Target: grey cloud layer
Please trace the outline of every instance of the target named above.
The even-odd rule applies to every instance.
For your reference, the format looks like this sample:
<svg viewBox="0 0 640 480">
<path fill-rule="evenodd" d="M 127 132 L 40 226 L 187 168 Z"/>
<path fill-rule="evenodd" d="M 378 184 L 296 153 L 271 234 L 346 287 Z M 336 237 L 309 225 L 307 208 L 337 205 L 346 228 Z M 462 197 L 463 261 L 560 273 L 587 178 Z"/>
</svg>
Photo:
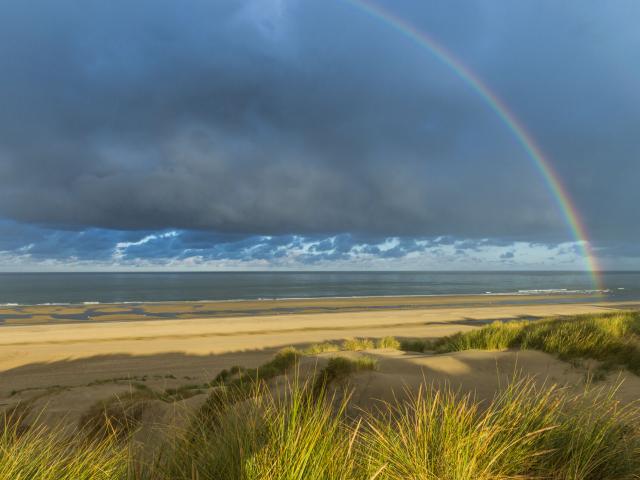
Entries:
<svg viewBox="0 0 640 480">
<path fill-rule="evenodd" d="M 0 217 L 52 227 L 133 230 L 191 229 L 237 235 L 305 235 L 350 233 L 377 236 L 446 235 L 556 241 L 568 239 L 567 229 L 552 198 L 526 155 L 482 101 L 445 66 L 394 31 L 343 2 L 272 1 L 202 1 L 18 2 L 3 2 L 0 11 Z M 629 79 L 640 79 L 640 66 L 630 63 L 622 49 L 638 44 L 640 35 L 624 14 L 630 2 L 606 10 L 594 2 L 588 9 L 576 3 L 534 2 L 459 9 L 446 2 L 388 4 L 439 36 L 503 93 L 551 155 L 597 241 L 626 240 L 640 232 L 635 208 L 640 195 L 633 185 L 640 175 L 639 95 Z"/>
</svg>

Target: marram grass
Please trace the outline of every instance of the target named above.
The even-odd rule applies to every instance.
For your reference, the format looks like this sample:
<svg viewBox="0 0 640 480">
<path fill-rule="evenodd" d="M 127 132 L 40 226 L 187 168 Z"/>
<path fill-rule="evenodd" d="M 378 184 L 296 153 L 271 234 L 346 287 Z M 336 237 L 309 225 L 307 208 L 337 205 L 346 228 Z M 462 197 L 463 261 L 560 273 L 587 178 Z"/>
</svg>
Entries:
<svg viewBox="0 0 640 480">
<path fill-rule="evenodd" d="M 411 479 L 492 480 L 496 479 L 537 478 L 560 480 L 620 480 L 636 478 L 640 475 L 640 433 L 638 429 L 638 408 L 634 406 L 621 407 L 613 398 L 613 390 L 589 391 L 578 396 L 554 387 L 539 388 L 529 379 L 515 380 L 490 402 L 480 402 L 446 388 L 423 386 L 406 401 L 384 404 L 376 412 L 362 412 L 357 418 L 347 417 L 348 395 L 338 400 L 327 397 L 326 390 L 314 395 L 311 384 L 293 379 L 277 392 L 258 382 L 240 397 L 228 396 L 229 402 L 218 402 L 203 415 L 196 415 L 187 429 L 174 433 L 151 462 L 141 463 L 123 441 L 115 436 L 95 442 L 82 443 L 59 432 L 33 429 L 22 432 L 6 428 L 0 439 L 0 479 L 73 479 L 244 480 Z"/>
<path fill-rule="evenodd" d="M 638 431 L 638 410 L 635 406 L 622 407 L 614 400 L 612 390 L 574 395 L 555 387 L 538 388 L 531 379 L 516 379 L 490 402 L 482 403 L 448 389 L 423 386 L 405 402 L 382 404 L 377 412 L 363 412 L 357 419 L 346 416 L 349 396 L 337 400 L 327 397 L 324 389 L 320 395 L 313 394 L 310 384 L 293 380 L 277 395 L 262 386 L 255 385 L 251 395 L 238 402 L 218 405 L 218 409 L 197 420 L 153 466 L 154 479 L 280 479 L 284 480 L 357 479 L 403 480 L 414 479 L 488 480 L 523 478 L 541 478 L 559 480 L 617 480 L 637 478 L 640 473 L 640 435 Z"/>
<path fill-rule="evenodd" d="M 376 367 L 372 360 L 334 358 L 314 377 L 300 378 L 296 366 L 301 353 L 288 348 L 258 370 L 233 369 L 215 382 L 208 401 L 183 429 L 172 431 L 154 455 L 139 457 L 139 450 L 130 446 L 131 431 L 120 432 L 116 421 L 96 439 L 87 438 L 86 433 L 24 426 L 14 412 L 0 416 L 0 479 L 87 480 L 91 479 L 144 480 L 331 480 L 492 480 L 496 479 L 617 480 L 640 478 L 640 410 L 636 404 L 621 406 L 615 399 L 615 389 L 589 388 L 579 395 L 555 386 L 540 387 L 530 378 L 516 378 L 491 400 L 482 402 L 444 387 L 424 385 L 405 399 L 381 404 L 373 411 L 358 411 L 349 395 L 330 396 L 328 385 L 346 376 Z M 491 325 L 475 337 L 454 336 L 439 343 L 438 349 L 501 348 L 524 345 L 563 355 L 578 353 L 605 360 L 613 356 L 617 364 L 633 365 L 624 352 L 636 340 L 638 315 L 626 314 L 538 322 Z"/>
<path fill-rule="evenodd" d="M 328 352 L 349 351 L 354 351 L 378 349 L 400 349 L 402 343 L 392 336 L 388 336 L 376 339 L 366 338 L 352 338 L 343 340 L 341 343 L 327 342 L 312 344 L 301 352 L 308 355 L 315 355 Z"/>
<path fill-rule="evenodd" d="M 400 341 L 398 341 L 395 337 L 391 336 L 388 336 L 377 339 L 375 346 L 378 349 L 400 349 L 401 345 Z"/>
<path fill-rule="evenodd" d="M 472 349 L 488 349 L 492 350 L 512 348 L 533 349 L 557 355 L 563 360 L 586 359 L 598 360 L 606 367 L 624 367 L 636 374 L 640 374 L 640 312 L 618 312 L 604 315 L 582 315 L 574 317 L 529 321 L 496 322 L 480 329 L 443 338 L 434 342 L 430 347 L 439 353 Z"/>
<path fill-rule="evenodd" d="M 94 441 L 86 441 L 80 432 L 64 432 L 60 429 L 48 429 L 44 427 L 36 427 L 28 428 L 23 425 L 20 413 L 13 411 L 0 416 L 0 480 L 105 480 L 130 478 L 132 454 L 127 445 L 119 442 L 115 435 Z"/>
<path fill-rule="evenodd" d="M 374 344 L 373 340 L 366 338 L 350 338 L 352 339 L 347 339 L 343 341 L 342 346 L 342 350 L 356 351 L 363 350 L 367 350 L 375 348 L 375 344 Z"/>
<path fill-rule="evenodd" d="M 377 478 L 390 480 L 421 479 L 484 480 L 522 478 L 534 478 L 583 480 L 636 478 L 640 471 L 640 459 L 634 457 L 640 452 L 640 441 L 637 430 L 638 412 L 634 407 L 622 408 L 613 400 L 611 392 L 574 396 L 553 387 L 538 390 L 532 380 L 520 379 L 511 384 L 489 404 L 476 403 L 470 396 L 462 396 L 448 389 L 423 388 L 406 403 L 384 405 L 381 416 L 367 416 L 367 425 L 362 429 L 360 458 L 366 462 L 366 475 L 378 474 Z"/>
</svg>

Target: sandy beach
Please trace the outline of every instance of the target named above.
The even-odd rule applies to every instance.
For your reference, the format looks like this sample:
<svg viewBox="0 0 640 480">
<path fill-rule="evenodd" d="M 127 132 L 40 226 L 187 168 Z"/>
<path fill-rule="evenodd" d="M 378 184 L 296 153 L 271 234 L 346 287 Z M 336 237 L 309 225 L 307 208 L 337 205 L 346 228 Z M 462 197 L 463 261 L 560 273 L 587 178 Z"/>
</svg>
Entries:
<svg viewBox="0 0 640 480">
<path fill-rule="evenodd" d="M 460 297 L 467 307 L 456 301 L 454 306 L 422 305 L 418 308 L 368 309 L 350 312 L 348 302 L 342 306 L 349 310 L 332 313 L 299 313 L 186 319 L 4 326 L 0 328 L 0 405 L 7 407 L 19 402 L 34 401 L 47 406 L 48 414 L 55 416 L 79 413 L 98 400 L 131 388 L 131 384 L 142 382 L 151 389 L 179 388 L 184 385 L 210 382 L 222 369 L 237 365 L 255 367 L 270 359 L 278 349 L 288 346 L 302 346 L 317 342 L 355 337 L 435 338 L 481 327 L 491 321 L 606 312 L 634 308 L 634 304 L 609 302 L 500 305 L 479 302 L 467 297 Z M 517 366 L 525 371 L 562 383 L 583 381 L 585 373 L 548 355 L 537 352 L 462 352 L 443 356 L 377 351 L 373 355 L 380 357 L 380 369 L 368 380 L 370 396 L 380 395 L 391 386 L 398 387 L 425 378 L 454 381 L 467 390 L 479 389 L 487 394 L 495 389 L 499 380 L 496 369 L 512 373 Z M 626 398 L 637 397 L 640 387 L 637 377 L 632 376 L 620 394 Z M 312 307 L 319 308 L 318 301 L 310 301 Z M 373 303 L 385 305 L 385 300 L 378 299 Z M 386 305 L 398 302 L 387 298 Z M 362 307 L 358 299 L 352 307 Z"/>
<path fill-rule="evenodd" d="M 25 305 L 0 305 L 0 326 L 74 323 L 138 321 L 184 319 L 246 317 L 292 314 L 345 313 L 353 312 L 399 310 L 414 310 L 440 308 L 463 308 L 508 305 L 521 305 L 525 306 L 564 303 L 603 303 L 605 297 L 597 293 L 527 294 L 472 295 L 441 295 L 340 297 L 202 301 L 161 302 L 149 303 L 121 303 L 117 304 L 101 303 Z"/>
</svg>

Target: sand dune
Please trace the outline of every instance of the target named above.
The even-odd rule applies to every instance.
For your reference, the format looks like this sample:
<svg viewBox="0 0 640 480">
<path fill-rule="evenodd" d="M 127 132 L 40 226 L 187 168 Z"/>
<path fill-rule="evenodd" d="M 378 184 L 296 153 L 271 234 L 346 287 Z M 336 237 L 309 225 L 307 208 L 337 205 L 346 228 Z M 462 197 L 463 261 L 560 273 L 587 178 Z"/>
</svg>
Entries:
<svg viewBox="0 0 640 480">
<path fill-rule="evenodd" d="M 48 418 L 77 417 L 96 401 L 131 389 L 133 384 L 141 383 L 154 390 L 159 390 L 209 382 L 223 369 L 235 365 L 255 367 L 270 359 L 278 348 L 350 337 L 379 337 L 386 336 L 434 338 L 479 327 L 493 320 L 540 317 L 609 311 L 619 305 L 599 304 L 499 305 L 408 310 L 276 315 L 249 317 L 174 320 L 4 327 L 0 329 L 0 406 L 11 406 L 18 402 L 33 401 L 36 406 L 47 406 Z M 585 371 L 538 352 L 465 352 L 436 356 L 377 350 L 369 353 L 379 359 L 379 371 L 354 376 L 362 404 L 373 398 L 387 398 L 392 390 L 401 391 L 405 385 L 417 385 L 423 381 L 450 382 L 452 386 L 487 397 L 517 369 L 560 384 L 584 385 Z M 637 399 L 640 388 L 637 377 L 630 375 L 620 392 L 621 400 Z"/>
</svg>

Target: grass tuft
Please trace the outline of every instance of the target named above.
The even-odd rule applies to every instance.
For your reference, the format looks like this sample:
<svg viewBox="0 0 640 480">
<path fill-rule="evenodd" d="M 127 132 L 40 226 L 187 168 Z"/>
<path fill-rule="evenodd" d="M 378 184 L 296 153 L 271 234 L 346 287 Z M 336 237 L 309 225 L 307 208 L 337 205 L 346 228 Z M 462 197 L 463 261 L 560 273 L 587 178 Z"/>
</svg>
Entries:
<svg viewBox="0 0 640 480">
<path fill-rule="evenodd" d="M 327 397 L 326 389 L 299 382 L 294 378 L 283 394 L 274 395 L 261 384 L 254 384 L 251 394 L 240 401 L 219 404 L 211 416 L 203 417 L 173 443 L 154 470 L 157 479 L 180 479 L 203 478 L 239 480 L 273 478 L 302 480 L 339 479 L 377 479 L 381 480 L 432 479 L 488 480 L 514 478 L 532 478 L 598 480 L 633 479 L 640 473 L 640 439 L 638 406 L 621 407 L 613 398 L 614 390 L 589 391 L 575 396 L 554 387 L 538 388 L 532 379 L 515 379 L 491 401 L 480 403 L 449 388 L 423 387 L 403 402 L 385 404 L 376 413 L 364 412 L 355 420 L 344 415 L 350 401 L 348 394 L 338 402 Z M 338 376 L 352 371 L 353 364 L 338 356 L 329 370 Z"/>
<path fill-rule="evenodd" d="M 79 424 L 80 429 L 90 441 L 106 441 L 107 439 L 126 440 L 140 427 L 142 418 L 148 406 L 150 399 L 155 397 L 154 392 L 140 391 L 133 391 L 122 395 L 115 396 L 107 400 L 101 401 L 92 406 L 80 419 Z"/>
<path fill-rule="evenodd" d="M 622 408 L 613 400 L 612 391 L 573 397 L 553 387 L 539 390 L 531 379 L 520 379 L 512 383 L 487 405 L 476 402 L 469 396 L 463 396 L 448 389 L 423 388 L 406 403 L 387 404 L 380 415 L 369 417 L 361 438 L 368 476 L 380 472 L 379 479 L 398 480 L 410 478 L 484 480 L 514 478 L 536 478 L 598 480 L 633 478 L 640 470 L 640 459 L 634 455 L 640 446 L 640 437 L 637 430 L 638 412 L 636 407 Z"/>
<path fill-rule="evenodd" d="M 428 350 L 432 350 L 432 345 L 429 341 L 421 339 L 404 339 L 400 341 L 400 350 L 412 352 L 416 352 L 423 353 Z"/>
<path fill-rule="evenodd" d="M 48 429 L 43 426 L 35 427 L 25 427 L 22 418 L 16 418 L 17 412 L 11 411 L 0 414 L 0 478 L 5 479 L 72 480 L 106 480 L 125 479 L 129 476 L 131 464 L 130 450 L 112 435 L 102 440 L 86 442 L 82 435 L 72 434 L 56 429 Z"/>
<path fill-rule="evenodd" d="M 398 341 L 395 337 L 391 336 L 387 336 L 382 338 L 377 339 L 375 344 L 375 348 L 380 349 L 396 349 L 396 350 L 400 349 L 401 345 L 400 341 Z"/>
<path fill-rule="evenodd" d="M 367 338 L 350 338 L 352 339 L 347 339 L 342 342 L 342 350 L 353 351 L 368 350 L 374 348 L 374 344 L 372 340 Z"/>
<path fill-rule="evenodd" d="M 187 385 L 183 385 L 176 388 L 167 388 L 162 394 L 158 395 L 159 399 L 166 401 L 177 401 L 187 399 L 192 397 L 198 395 L 202 394 L 210 388 L 210 384 L 189 384 Z"/>
<path fill-rule="evenodd" d="M 328 352 L 335 352 L 340 350 L 340 346 L 338 344 L 329 342 L 324 342 L 322 343 L 314 344 L 305 349 L 303 352 L 308 355 L 314 355 L 323 353 Z"/>
<path fill-rule="evenodd" d="M 338 403 L 333 402 L 321 393 L 320 397 L 312 397 L 310 383 L 299 383 L 294 378 L 294 383 L 287 385 L 283 395 L 273 395 L 260 383 L 255 383 L 243 401 L 221 402 L 175 440 L 155 468 L 155 477 L 163 480 L 200 478 L 227 480 L 269 479 L 274 478 L 297 480 L 343 479 L 354 478 L 355 464 L 351 432 L 344 416 L 347 399 Z"/>
<path fill-rule="evenodd" d="M 228 370 L 224 370 L 219 373 L 211 383 L 211 386 L 232 386 L 237 387 L 244 384 L 250 384 L 257 381 L 266 381 L 284 374 L 297 363 L 303 354 L 293 347 L 288 347 L 279 351 L 272 360 L 264 364 L 257 368 L 249 369 L 245 369 L 241 367 L 235 366 Z"/>
<path fill-rule="evenodd" d="M 330 358 L 327 365 L 318 373 L 313 390 L 316 397 L 330 384 L 334 382 L 343 380 L 355 372 L 369 370 L 377 370 L 377 359 L 367 356 L 362 356 L 355 359 L 351 359 L 344 357 L 336 357 Z"/>
<path fill-rule="evenodd" d="M 302 353 L 306 355 L 315 355 L 328 352 L 347 351 L 356 351 L 374 349 L 401 349 L 401 343 L 394 337 L 389 336 L 377 339 L 361 338 L 344 339 L 341 343 L 329 342 L 314 344 L 303 350 Z"/>
<path fill-rule="evenodd" d="M 556 355 L 565 361 L 576 361 L 580 359 L 592 359 L 602 362 L 604 368 L 625 367 L 635 374 L 640 374 L 640 312 L 624 312 L 601 315 L 582 315 L 573 317 L 531 321 L 496 322 L 480 329 L 443 338 L 435 342 L 434 347 L 438 353 L 474 349 L 492 350 L 514 348 L 538 350 Z"/>
</svg>

